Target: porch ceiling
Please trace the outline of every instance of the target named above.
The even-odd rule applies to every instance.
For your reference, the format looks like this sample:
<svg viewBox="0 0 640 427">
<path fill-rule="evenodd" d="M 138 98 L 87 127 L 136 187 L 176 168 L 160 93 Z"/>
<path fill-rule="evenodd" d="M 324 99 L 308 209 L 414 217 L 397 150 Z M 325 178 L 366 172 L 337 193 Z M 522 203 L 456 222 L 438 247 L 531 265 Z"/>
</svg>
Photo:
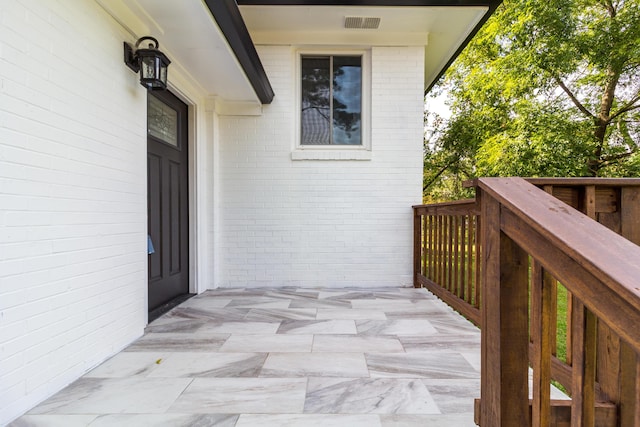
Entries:
<svg viewBox="0 0 640 427">
<path fill-rule="evenodd" d="M 430 88 L 489 16 L 500 2 L 493 0 L 482 1 L 472 0 L 463 1 L 403 0 L 398 1 L 374 0 L 340 1 L 280 0 L 238 0 L 243 18 L 255 44 L 281 44 L 338 46 L 425 46 L 425 89 Z M 381 18 L 378 29 L 361 29 L 345 28 L 345 17 L 370 17 Z"/>
<path fill-rule="evenodd" d="M 207 94 L 234 102 L 267 103 L 271 101 L 273 94 L 252 44 L 234 1 L 174 0 L 97 0 L 102 6 L 135 36 L 152 35 L 159 40 L 161 50 L 167 54 L 172 61 L 169 72 L 171 80 L 171 67 L 180 67 L 197 82 Z"/>
<path fill-rule="evenodd" d="M 231 102 L 270 103 L 274 95 L 253 44 L 267 44 L 313 46 L 425 46 L 425 75 L 424 86 L 427 91 L 445 70 L 502 0 L 237 0 L 133 0 L 96 0 L 135 37 L 150 35 L 159 39 L 162 49 L 173 61 L 172 67 L 178 68 L 198 82 L 205 93 Z M 361 29 L 345 28 L 345 17 L 365 17 L 381 18 L 377 29 Z"/>
</svg>

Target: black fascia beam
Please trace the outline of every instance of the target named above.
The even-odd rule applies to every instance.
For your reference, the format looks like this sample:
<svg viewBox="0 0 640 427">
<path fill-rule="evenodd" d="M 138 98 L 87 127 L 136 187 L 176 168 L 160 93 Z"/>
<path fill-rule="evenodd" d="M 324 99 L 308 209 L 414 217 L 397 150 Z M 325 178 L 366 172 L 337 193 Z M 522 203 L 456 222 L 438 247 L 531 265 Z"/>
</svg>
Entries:
<svg viewBox="0 0 640 427">
<path fill-rule="evenodd" d="M 237 0 L 238 5 L 284 6 L 381 6 L 470 6 L 490 6 L 492 3 L 494 10 L 503 0 Z"/>
<path fill-rule="evenodd" d="M 211 13 L 244 71 L 261 103 L 264 104 L 270 104 L 274 97 L 274 92 L 241 15 L 237 4 L 235 0 L 204 0 L 204 1 Z"/>
<path fill-rule="evenodd" d="M 424 91 L 425 96 L 442 76 L 469 43 L 488 19 L 502 2 L 502 0 L 237 0 L 238 5 L 283 6 L 383 6 L 406 7 L 410 6 L 417 7 L 469 7 L 476 6 L 489 8 L 482 18 L 436 76 L 432 83 Z"/>
</svg>

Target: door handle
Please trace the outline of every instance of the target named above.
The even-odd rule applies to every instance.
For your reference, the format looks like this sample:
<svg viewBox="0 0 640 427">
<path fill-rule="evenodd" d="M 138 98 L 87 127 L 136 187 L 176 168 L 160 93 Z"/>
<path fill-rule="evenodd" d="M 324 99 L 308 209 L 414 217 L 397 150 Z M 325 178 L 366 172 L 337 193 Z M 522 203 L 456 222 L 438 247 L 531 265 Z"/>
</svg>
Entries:
<svg viewBox="0 0 640 427">
<path fill-rule="evenodd" d="M 150 255 L 156 252 L 155 251 L 150 235 L 148 235 L 148 254 Z"/>
</svg>

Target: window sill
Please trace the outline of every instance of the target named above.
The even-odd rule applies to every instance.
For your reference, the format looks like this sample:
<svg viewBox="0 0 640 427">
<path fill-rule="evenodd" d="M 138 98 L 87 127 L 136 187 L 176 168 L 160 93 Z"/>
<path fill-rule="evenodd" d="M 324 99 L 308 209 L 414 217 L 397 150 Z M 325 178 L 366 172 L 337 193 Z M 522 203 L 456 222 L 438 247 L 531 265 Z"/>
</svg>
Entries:
<svg viewBox="0 0 640 427">
<path fill-rule="evenodd" d="M 352 160 L 367 161 L 372 159 L 372 152 L 368 150 L 318 150 L 307 149 L 303 150 L 295 150 L 291 152 L 291 160 Z"/>
</svg>

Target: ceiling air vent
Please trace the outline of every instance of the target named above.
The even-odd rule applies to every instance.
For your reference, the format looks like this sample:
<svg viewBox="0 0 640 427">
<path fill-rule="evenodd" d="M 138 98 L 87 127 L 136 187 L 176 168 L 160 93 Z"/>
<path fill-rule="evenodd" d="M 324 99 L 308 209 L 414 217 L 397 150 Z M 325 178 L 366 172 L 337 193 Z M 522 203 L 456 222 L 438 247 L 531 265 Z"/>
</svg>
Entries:
<svg viewBox="0 0 640 427">
<path fill-rule="evenodd" d="M 350 29 L 378 29 L 380 22 L 380 17 L 345 17 L 344 27 Z"/>
</svg>

